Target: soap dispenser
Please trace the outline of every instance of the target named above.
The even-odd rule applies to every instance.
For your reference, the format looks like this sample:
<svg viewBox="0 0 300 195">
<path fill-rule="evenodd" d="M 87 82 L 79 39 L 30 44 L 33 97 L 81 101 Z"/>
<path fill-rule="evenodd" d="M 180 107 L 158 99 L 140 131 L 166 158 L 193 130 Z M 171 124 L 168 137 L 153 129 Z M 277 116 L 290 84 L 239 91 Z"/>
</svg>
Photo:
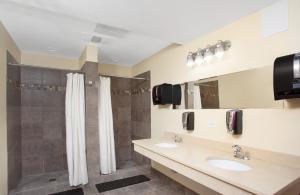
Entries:
<svg viewBox="0 0 300 195">
<path fill-rule="evenodd" d="M 238 135 L 242 134 L 242 118 L 243 114 L 242 110 L 234 109 L 236 110 L 230 110 L 226 112 L 226 122 L 227 132 L 234 135 Z"/>
<path fill-rule="evenodd" d="M 193 131 L 194 129 L 194 112 L 184 112 L 182 115 L 182 119 L 183 129 L 190 131 Z"/>
</svg>

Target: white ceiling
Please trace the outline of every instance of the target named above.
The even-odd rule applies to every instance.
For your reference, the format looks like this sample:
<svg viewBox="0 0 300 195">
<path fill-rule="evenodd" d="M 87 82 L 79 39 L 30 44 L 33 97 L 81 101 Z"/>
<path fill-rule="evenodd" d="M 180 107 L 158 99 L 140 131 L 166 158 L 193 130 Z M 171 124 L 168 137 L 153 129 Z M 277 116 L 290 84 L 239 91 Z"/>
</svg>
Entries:
<svg viewBox="0 0 300 195">
<path fill-rule="evenodd" d="M 21 50 L 30 52 L 47 53 L 72 58 L 79 58 L 84 47 L 90 40 L 93 35 L 101 36 L 102 40 L 97 46 L 99 47 L 100 62 L 128 66 L 134 65 L 169 45 L 173 43 L 184 43 L 251 13 L 267 6 L 276 0 L 170 0 L 52 0 L 0 0 L 0 19 L 11 34 Z M 98 33 L 94 32 L 97 23 L 119 28 L 126 32 L 121 36 L 115 36 L 109 33 L 103 32 Z"/>
</svg>

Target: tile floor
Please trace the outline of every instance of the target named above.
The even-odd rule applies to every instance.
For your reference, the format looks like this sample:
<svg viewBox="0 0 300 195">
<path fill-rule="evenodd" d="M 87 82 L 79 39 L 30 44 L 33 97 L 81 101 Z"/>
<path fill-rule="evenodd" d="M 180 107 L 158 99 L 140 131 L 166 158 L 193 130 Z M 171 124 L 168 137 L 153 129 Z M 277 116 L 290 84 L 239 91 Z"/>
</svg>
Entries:
<svg viewBox="0 0 300 195">
<path fill-rule="evenodd" d="M 103 175 L 92 178 L 89 178 L 89 184 L 82 187 L 85 195 L 195 195 L 195 193 L 151 168 L 149 165 L 137 166 L 133 161 L 129 161 L 126 163 L 122 164 L 115 174 L 107 175 Z M 68 183 L 68 176 L 67 172 L 56 172 L 42 175 L 28 176 L 23 178 L 18 186 L 18 188 L 10 192 L 9 195 L 46 195 L 67 190 L 71 188 Z M 126 187 L 102 193 L 98 193 L 95 184 L 103 182 L 115 180 L 137 175 L 141 175 L 139 174 L 143 174 L 151 179 L 150 181 Z M 48 182 L 52 178 L 56 178 L 56 181 Z"/>
</svg>

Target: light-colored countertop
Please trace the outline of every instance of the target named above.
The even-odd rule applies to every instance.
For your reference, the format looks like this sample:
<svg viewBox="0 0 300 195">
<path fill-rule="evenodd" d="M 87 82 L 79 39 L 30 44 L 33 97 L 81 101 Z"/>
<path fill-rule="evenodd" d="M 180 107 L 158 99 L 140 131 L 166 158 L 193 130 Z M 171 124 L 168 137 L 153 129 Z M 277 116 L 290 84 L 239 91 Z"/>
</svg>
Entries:
<svg viewBox="0 0 300 195">
<path fill-rule="evenodd" d="M 177 148 L 160 148 L 154 144 L 166 142 L 170 144 L 171 140 L 166 138 L 162 138 L 160 139 L 153 139 L 137 140 L 133 141 L 134 144 L 181 164 L 198 171 L 223 181 L 237 187 L 255 194 L 275 194 L 284 189 L 300 178 L 300 169 L 289 167 L 275 163 L 256 159 L 244 160 L 234 158 L 232 153 L 222 151 L 212 147 L 186 143 L 185 141 L 179 143 Z M 242 172 L 226 170 L 214 167 L 207 162 L 208 157 L 215 157 L 237 161 L 245 164 L 253 168 L 249 171 Z"/>
</svg>

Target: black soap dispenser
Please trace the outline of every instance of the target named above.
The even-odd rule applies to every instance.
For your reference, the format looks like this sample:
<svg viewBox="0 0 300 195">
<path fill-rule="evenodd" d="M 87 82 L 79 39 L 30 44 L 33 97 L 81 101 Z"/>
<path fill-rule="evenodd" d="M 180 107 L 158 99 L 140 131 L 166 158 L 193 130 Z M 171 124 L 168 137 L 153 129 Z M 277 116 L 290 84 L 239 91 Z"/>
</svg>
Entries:
<svg viewBox="0 0 300 195">
<path fill-rule="evenodd" d="M 187 130 L 188 131 L 193 131 L 194 129 L 194 112 L 184 112 L 182 115 L 182 119 L 183 129 Z"/>
<path fill-rule="evenodd" d="M 242 133 L 243 126 L 242 125 L 242 120 L 243 114 L 242 110 L 234 109 L 236 110 L 230 110 L 226 112 L 226 122 L 227 132 L 234 135 L 241 135 Z"/>
</svg>

